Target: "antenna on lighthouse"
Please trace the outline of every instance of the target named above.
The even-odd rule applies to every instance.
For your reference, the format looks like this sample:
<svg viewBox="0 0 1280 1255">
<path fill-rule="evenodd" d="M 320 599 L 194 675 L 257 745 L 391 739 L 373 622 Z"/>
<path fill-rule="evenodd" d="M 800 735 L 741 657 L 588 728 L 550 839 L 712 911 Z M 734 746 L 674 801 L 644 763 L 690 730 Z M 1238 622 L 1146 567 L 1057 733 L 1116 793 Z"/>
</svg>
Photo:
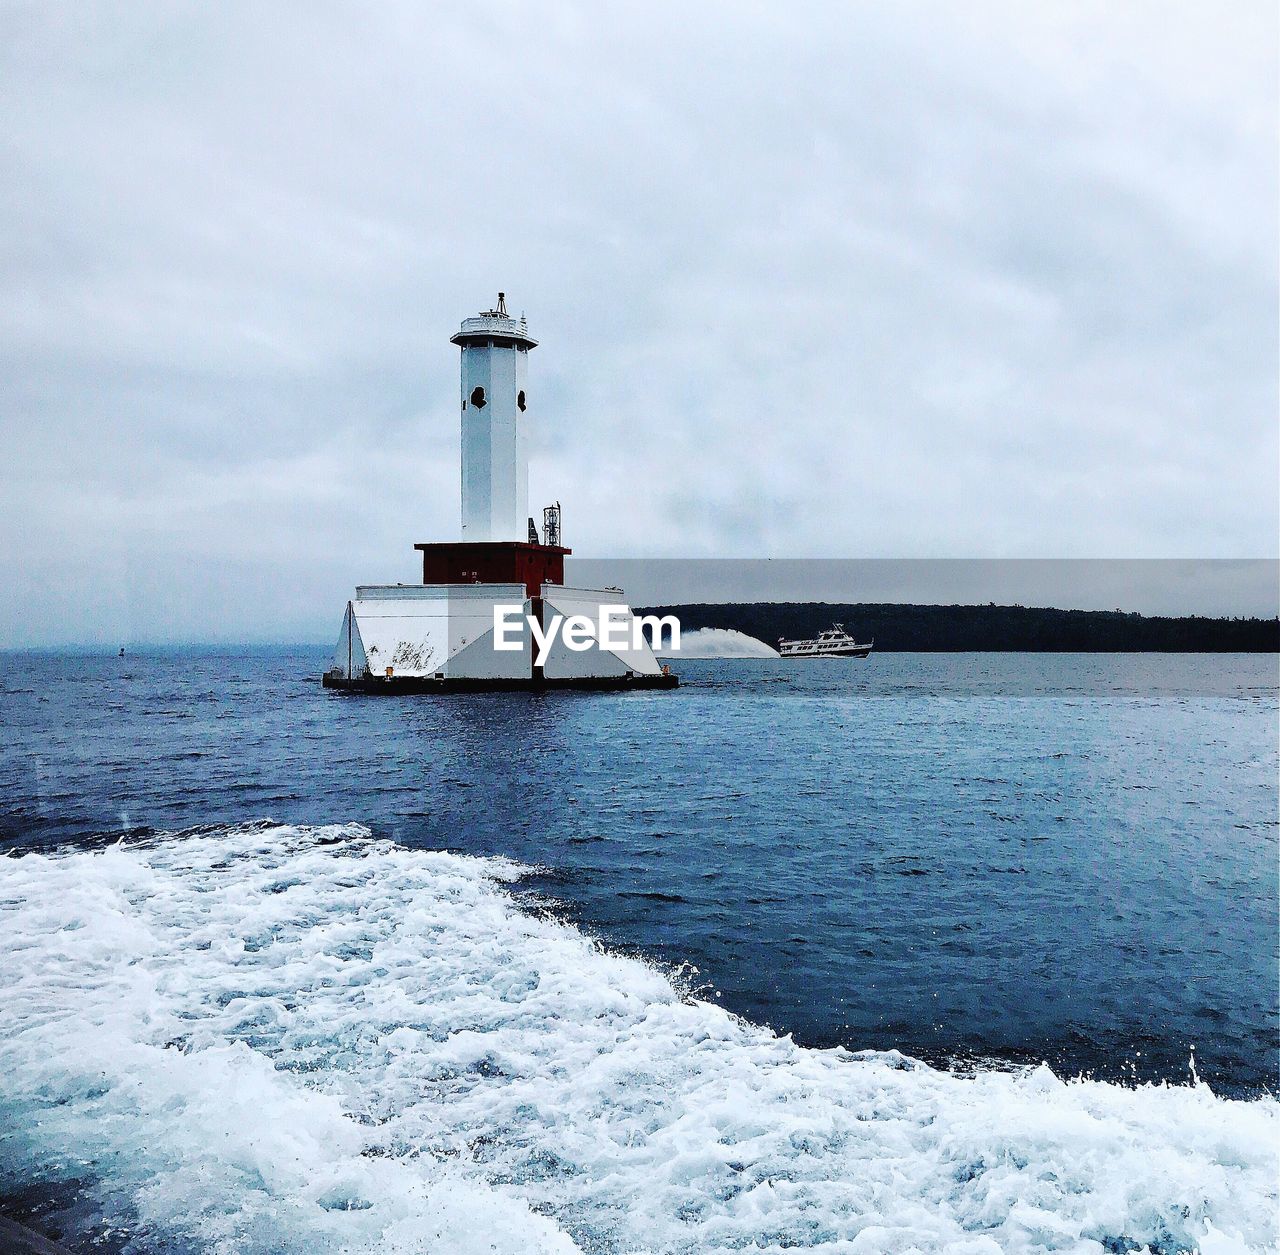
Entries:
<svg viewBox="0 0 1280 1255">
<path fill-rule="evenodd" d="M 498 296 L 497 313 L 503 317 L 508 317 L 508 314 L 505 303 L 505 292 L 499 292 Z"/>
<path fill-rule="evenodd" d="M 544 543 L 548 546 L 556 547 L 561 545 L 561 509 L 559 501 L 546 507 L 543 512 L 544 522 L 543 534 L 544 538 Z"/>
</svg>

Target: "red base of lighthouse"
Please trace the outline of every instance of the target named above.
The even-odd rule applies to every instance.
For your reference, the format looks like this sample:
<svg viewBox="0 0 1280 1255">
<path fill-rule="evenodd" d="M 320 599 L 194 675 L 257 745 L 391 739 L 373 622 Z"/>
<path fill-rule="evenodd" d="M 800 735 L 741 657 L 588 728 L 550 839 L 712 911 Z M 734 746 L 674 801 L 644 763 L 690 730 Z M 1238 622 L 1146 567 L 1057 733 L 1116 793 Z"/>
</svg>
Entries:
<svg viewBox="0 0 1280 1255">
<path fill-rule="evenodd" d="M 419 543 L 413 547 L 423 555 L 423 584 L 498 583 L 523 583 L 529 597 L 538 597 L 544 583 L 564 585 L 564 557 L 572 551 L 568 548 L 521 542 L 447 542 L 443 543 Z"/>
</svg>

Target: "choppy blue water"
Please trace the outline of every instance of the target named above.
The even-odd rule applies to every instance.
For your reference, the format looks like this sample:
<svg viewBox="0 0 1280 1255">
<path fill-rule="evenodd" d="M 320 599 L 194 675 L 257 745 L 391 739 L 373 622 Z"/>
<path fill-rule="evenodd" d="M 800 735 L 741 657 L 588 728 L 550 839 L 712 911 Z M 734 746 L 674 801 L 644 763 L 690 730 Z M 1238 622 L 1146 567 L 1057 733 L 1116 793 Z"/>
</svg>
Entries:
<svg viewBox="0 0 1280 1255">
<path fill-rule="evenodd" d="M 7 656 L 0 696 L 0 819 L 6 847 L 0 905 L 14 948 L 3 985 L 7 1181 L 83 1234 L 123 1226 L 149 1250 L 467 1250 L 479 1206 L 497 1249 L 669 1250 L 1092 1249 L 1266 1249 L 1274 1236 L 1276 1031 L 1277 676 L 1274 656 L 878 655 L 868 662 L 684 661 L 677 693 L 502 695 L 386 700 L 327 694 L 318 685 L 324 650 Z M 905 1069 L 894 1050 L 936 1066 Z"/>
</svg>

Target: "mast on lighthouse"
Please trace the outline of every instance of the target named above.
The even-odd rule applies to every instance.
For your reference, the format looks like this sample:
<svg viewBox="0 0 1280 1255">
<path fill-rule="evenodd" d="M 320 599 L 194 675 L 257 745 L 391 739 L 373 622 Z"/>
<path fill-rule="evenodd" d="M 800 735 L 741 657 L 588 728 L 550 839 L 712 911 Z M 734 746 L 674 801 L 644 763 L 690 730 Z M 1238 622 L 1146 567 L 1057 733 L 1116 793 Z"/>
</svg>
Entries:
<svg viewBox="0 0 1280 1255">
<path fill-rule="evenodd" d="M 538 344 L 529 336 L 525 319 L 515 320 L 507 312 L 504 293 L 499 292 L 497 307 L 465 320 L 450 341 L 461 348 L 461 538 L 467 542 L 528 541 L 527 353 Z"/>
</svg>

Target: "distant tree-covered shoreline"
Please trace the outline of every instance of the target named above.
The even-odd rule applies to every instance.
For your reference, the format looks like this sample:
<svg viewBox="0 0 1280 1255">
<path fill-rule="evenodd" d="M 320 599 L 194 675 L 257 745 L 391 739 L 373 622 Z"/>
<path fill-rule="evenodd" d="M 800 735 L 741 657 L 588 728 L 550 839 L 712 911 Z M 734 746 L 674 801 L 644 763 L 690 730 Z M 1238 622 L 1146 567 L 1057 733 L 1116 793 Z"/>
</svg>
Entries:
<svg viewBox="0 0 1280 1255">
<path fill-rule="evenodd" d="M 756 602 L 752 603 L 697 603 L 644 608 L 636 613 L 677 615 L 683 632 L 704 628 L 736 630 L 776 646 L 777 640 L 811 637 L 838 621 L 860 641 L 875 641 L 876 650 L 958 652 L 985 651 L 1040 652 L 1280 652 L 1280 619 L 1149 616 L 1119 611 L 1085 611 L 1011 605 L 923 605 L 813 602 L 795 603 Z"/>
</svg>

